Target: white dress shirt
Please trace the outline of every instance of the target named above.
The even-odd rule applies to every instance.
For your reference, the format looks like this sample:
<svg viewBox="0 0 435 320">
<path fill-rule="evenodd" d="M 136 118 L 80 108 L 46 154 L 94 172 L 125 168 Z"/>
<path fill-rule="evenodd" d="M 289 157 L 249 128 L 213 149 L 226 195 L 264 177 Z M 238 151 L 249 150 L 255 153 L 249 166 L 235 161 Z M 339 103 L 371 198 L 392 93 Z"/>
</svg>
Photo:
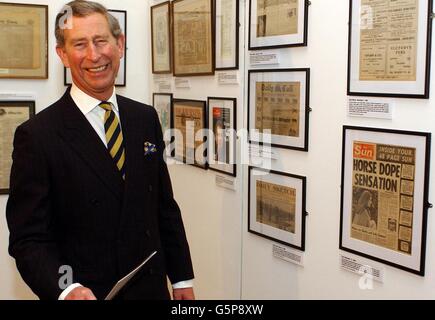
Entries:
<svg viewBox="0 0 435 320">
<path fill-rule="evenodd" d="M 96 132 L 106 147 L 107 147 L 106 136 L 105 138 L 104 120 L 105 110 L 98 106 L 101 102 L 101 101 L 90 96 L 85 93 L 74 84 L 72 84 L 70 94 L 73 100 L 79 109 L 84 115 Z M 112 103 L 112 108 L 119 121 L 119 110 L 116 97 L 115 88 L 114 88 L 112 96 L 106 101 Z M 193 279 L 190 280 L 182 281 L 172 284 L 173 289 L 177 289 L 193 287 Z M 65 289 L 60 295 L 58 299 L 63 301 L 67 295 L 75 288 L 82 285 L 79 283 L 73 283 Z M 122 129 L 121 121 L 120 124 Z"/>
</svg>

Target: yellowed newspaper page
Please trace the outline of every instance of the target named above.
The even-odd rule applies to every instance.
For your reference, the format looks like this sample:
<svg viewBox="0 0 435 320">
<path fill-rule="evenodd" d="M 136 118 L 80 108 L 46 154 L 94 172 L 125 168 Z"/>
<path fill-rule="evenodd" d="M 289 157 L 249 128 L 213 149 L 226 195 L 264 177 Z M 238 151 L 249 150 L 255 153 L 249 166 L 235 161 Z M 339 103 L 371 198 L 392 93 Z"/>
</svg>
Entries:
<svg viewBox="0 0 435 320">
<path fill-rule="evenodd" d="M 177 3 L 174 9 L 174 51 L 176 74 L 203 73 L 212 71 L 212 43 L 211 14 L 210 1 L 206 0 L 199 0 L 195 1 L 189 0 L 185 0 Z"/>
<path fill-rule="evenodd" d="M 256 218 L 257 222 L 269 225 L 269 226 L 286 231 L 291 233 L 295 233 L 295 221 L 296 199 L 296 189 L 289 187 L 258 180 L 256 181 Z"/>
<path fill-rule="evenodd" d="M 256 82 L 256 107 L 255 128 L 262 132 L 265 130 L 271 130 L 271 134 L 284 136 L 299 137 L 300 95 L 300 82 Z"/>
<path fill-rule="evenodd" d="M 40 35 L 40 16 L 36 13 L 32 12 L 27 9 L 19 8 L 19 9 L 7 6 L 2 6 L 0 12 L 0 69 L 36 69 L 40 68 L 41 54 L 41 39 L 44 35 Z"/>
<path fill-rule="evenodd" d="M 8 189 L 9 187 L 10 170 L 12 165 L 12 160 L 13 140 L 15 131 L 18 126 L 25 121 L 29 119 L 30 116 L 28 108 L 21 108 L 4 106 L 0 106 L 0 176 L 0 189 Z"/>
<path fill-rule="evenodd" d="M 399 252 L 411 254 L 412 234 L 412 224 L 414 189 L 415 155 L 415 149 L 404 146 L 377 144 L 361 141 L 355 141 L 353 147 L 352 194 L 352 206 L 351 237 L 360 240 Z"/>
<path fill-rule="evenodd" d="M 299 0 L 257 0 L 257 37 L 275 36 L 295 34 L 298 33 L 298 4 Z"/>
<path fill-rule="evenodd" d="M 418 25 L 418 0 L 361 0 L 360 62 L 359 80 L 384 81 L 416 81 L 416 63 L 417 47 Z"/>
</svg>

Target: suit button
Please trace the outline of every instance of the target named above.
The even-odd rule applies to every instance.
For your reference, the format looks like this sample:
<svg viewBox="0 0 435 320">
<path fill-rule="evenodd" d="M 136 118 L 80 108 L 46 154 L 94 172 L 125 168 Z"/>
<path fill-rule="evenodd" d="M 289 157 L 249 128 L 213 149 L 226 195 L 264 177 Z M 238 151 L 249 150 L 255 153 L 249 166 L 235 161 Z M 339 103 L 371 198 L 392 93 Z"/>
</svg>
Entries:
<svg viewBox="0 0 435 320">
<path fill-rule="evenodd" d="M 90 200 L 91 204 L 95 206 L 99 205 L 99 203 L 98 199 L 94 198 Z"/>
<path fill-rule="evenodd" d="M 151 237 L 151 233 L 150 230 L 147 229 L 145 233 L 146 233 L 147 237 L 151 238 L 149 237 Z"/>
<path fill-rule="evenodd" d="M 151 191 L 152 193 L 153 189 L 152 185 L 149 185 L 148 187 L 150 193 Z"/>
<path fill-rule="evenodd" d="M 152 274 L 150 275 L 154 274 L 154 269 L 152 268 L 149 269 L 149 274 Z"/>
</svg>

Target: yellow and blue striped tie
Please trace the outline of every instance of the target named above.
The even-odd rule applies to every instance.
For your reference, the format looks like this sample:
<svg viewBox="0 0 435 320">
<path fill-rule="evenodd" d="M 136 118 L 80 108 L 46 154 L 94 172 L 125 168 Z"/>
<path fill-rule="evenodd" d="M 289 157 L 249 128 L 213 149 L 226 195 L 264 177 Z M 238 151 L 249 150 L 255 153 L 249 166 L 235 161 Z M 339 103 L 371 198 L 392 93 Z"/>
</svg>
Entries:
<svg viewBox="0 0 435 320">
<path fill-rule="evenodd" d="M 123 178 L 125 178 L 125 151 L 122 132 L 118 119 L 115 113 L 112 109 L 112 103 L 103 101 L 98 105 L 105 110 L 104 123 L 105 133 L 107 145 L 109 152 L 120 172 Z"/>
</svg>

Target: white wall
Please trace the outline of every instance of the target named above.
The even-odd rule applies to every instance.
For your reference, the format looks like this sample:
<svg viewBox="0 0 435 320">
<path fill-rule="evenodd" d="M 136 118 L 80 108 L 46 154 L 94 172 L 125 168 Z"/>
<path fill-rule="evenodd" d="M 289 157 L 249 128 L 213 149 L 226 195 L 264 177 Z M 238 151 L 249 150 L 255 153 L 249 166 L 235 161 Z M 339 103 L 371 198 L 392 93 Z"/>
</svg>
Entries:
<svg viewBox="0 0 435 320">
<path fill-rule="evenodd" d="M 310 116 L 309 151 L 307 153 L 276 148 L 280 158 L 272 166 L 276 170 L 307 176 L 307 210 L 309 214 L 306 221 L 306 245 L 304 258 L 305 266 L 301 267 L 277 259 L 272 256 L 272 242 L 248 233 L 244 227 L 243 234 L 242 299 L 431 299 L 435 298 L 434 249 L 434 228 L 433 209 L 428 212 L 428 232 L 426 254 L 426 275 L 422 277 L 385 265 L 385 280 L 383 284 L 374 283 L 374 290 L 360 290 L 358 284 L 360 279 L 358 275 L 343 271 L 339 267 L 340 184 L 341 180 L 341 133 L 343 124 L 432 132 L 435 127 L 434 87 L 432 79 L 431 100 L 395 99 L 396 105 L 392 120 L 382 120 L 355 118 L 348 117 L 346 111 L 346 94 L 347 52 L 349 1 L 339 0 L 311 0 L 309 11 L 308 44 L 307 48 L 293 48 L 280 50 L 284 58 L 280 67 L 311 67 L 310 106 L 313 110 Z M 435 187 L 430 185 L 429 201 L 434 201 Z M 245 171 L 244 208 L 246 208 L 247 177 Z M 243 218 L 243 226 L 247 225 L 247 213 L 244 209 Z M 431 165 L 434 169 L 435 160 L 432 156 Z M 433 169 L 429 180 L 433 181 Z"/>
<path fill-rule="evenodd" d="M 216 187 L 214 183 L 215 173 L 190 166 L 175 165 L 170 167 L 176 197 L 182 209 L 196 274 L 195 287 L 197 297 L 201 299 L 369 299 L 431 299 L 435 298 L 434 223 L 429 210 L 426 258 L 426 274 L 423 278 L 385 265 L 385 280 L 383 284 L 374 283 L 374 290 L 360 290 L 358 286 L 359 277 L 339 269 L 339 235 L 341 156 L 341 131 L 344 124 L 424 131 L 432 131 L 435 126 L 435 111 L 432 100 L 396 99 L 393 120 L 375 120 L 351 118 L 346 115 L 346 93 L 348 0 L 310 0 L 308 47 L 281 49 L 282 59 L 280 67 L 311 67 L 310 106 L 313 110 L 310 117 L 309 152 L 275 149 L 280 158 L 273 163 L 272 169 L 307 176 L 307 206 L 305 266 L 299 267 L 272 257 L 272 242 L 247 232 L 247 168 L 238 164 L 237 191 L 230 191 Z M 157 92 L 150 66 L 149 23 L 149 6 L 147 1 L 134 0 L 114 1 L 101 1 L 112 9 L 128 10 L 127 87 L 117 91 L 138 100 L 151 103 L 153 92 Z M 46 80 L 0 80 L 0 92 L 35 92 L 38 111 L 55 101 L 63 91 L 63 70 L 55 55 L 53 29 L 55 13 L 64 1 L 19 1 L 23 2 L 50 4 L 50 35 L 49 44 L 50 78 Z M 207 96 L 237 97 L 238 128 L 247 127 L 244 86 L 219 86 L 215 77 L 203 77 L 189 77 L 192 89 L 173 89 L 174 97 L 206 100 Z M 0 299 L 22 299 L 33 298 L 16 271 L 14 262 L 7 254 L 8 231 L 3 213 L 0 223 Z M 246 19 L 247 0 L 241 0 L 241 28 L 240 39 L 246 38 L 243 31 Z M 239 78 L 246 80 L 247 67 L 241 50 Z M 4 212 L 7 196 L 0 196 L 0 212 Z M 435 189 L 431 186 L 428 200 L 433 202 Z M 435 92 L 432 84 L 432 98 Z M 152 4 L 160 1 L 148 1 Z M 435 160 L 432 156 L 432 168 Z"/>
</svg>

